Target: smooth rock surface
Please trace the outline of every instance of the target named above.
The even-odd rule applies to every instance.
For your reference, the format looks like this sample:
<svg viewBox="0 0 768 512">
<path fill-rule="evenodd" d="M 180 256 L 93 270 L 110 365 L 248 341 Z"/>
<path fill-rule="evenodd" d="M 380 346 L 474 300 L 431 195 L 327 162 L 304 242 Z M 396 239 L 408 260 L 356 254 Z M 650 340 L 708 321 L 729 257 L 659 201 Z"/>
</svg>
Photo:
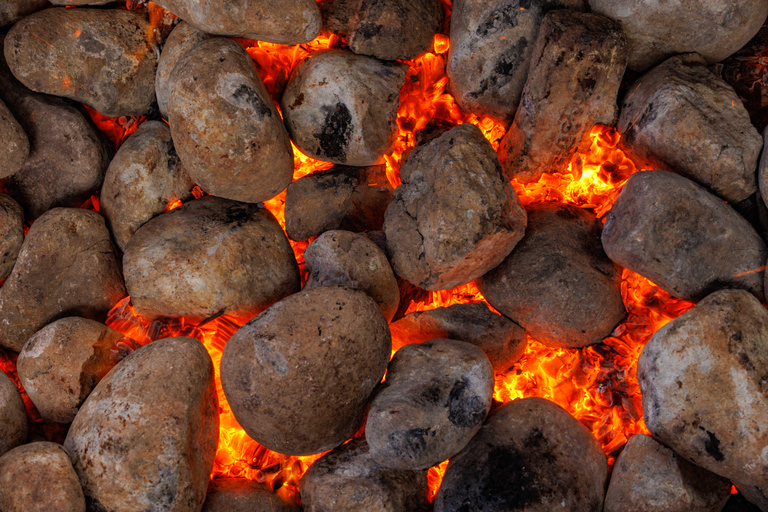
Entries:
<svg viewBox="0 0 768 512">
<path fill-rule="evenodd" d="M 158 63 L 155 81 L 155 92 L 160 111 L 167 120 L 168 116 L 168 108 L 170 93 L 170 76 L 179 60 L 187 53 L 201 43 L 210 39 L 210 35 L 197 29 L 185 21 L 181 21 L 172 31 L 165 42 Z"/>
<path fill-rule="evenodd" d="M 21 168 L 29 155 L 30 146 L 28 137 L 19 123 L 2 100 L 0 100 L 0 179 L 5 178 L 15 173 Z"/>
<path fill-rule="evenodd" d="M 5 453 L 26 441 L 28 430 L 28 424 L 26 409 L 21 396 L 16 386 L 4 372 L 0 371 L 0 456 Z"/>
<path fill-rule="evenodd" d="M 205 502 L 203 506 L 202 512 L 301 512 L 301 508 L 285 501 L 278 495 L 270 490 L 268 486 L 245 478 L 217 478 L 210 482 Z"/>
<path fill-rule="evenodd" d="M 0 280 L 4 280 L 10 275 L 19 253 L 22 244 L 24 240 L 24 217 L 22 209 L 20 205 L 10 197 L 4 194 L 0 194 Z"/>
<path fill-rule="evenodd" d="M 48 0 L 4 0 L 0 5 L 0 27 L 4 27 L 12 24 L 23 17 L 47 6 Z"/>
</svg>

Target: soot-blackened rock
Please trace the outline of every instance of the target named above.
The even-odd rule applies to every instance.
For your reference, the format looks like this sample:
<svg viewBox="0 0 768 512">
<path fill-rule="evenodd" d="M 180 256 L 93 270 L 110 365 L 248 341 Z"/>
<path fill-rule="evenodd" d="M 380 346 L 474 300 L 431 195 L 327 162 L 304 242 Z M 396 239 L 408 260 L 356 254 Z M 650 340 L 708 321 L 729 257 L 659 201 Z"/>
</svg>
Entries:
<svg viewBox="0 0 768 512">
<path fill-rule="evenodd" d="M 22 209 L 20 205 L 10 197 L 4 194 L 0 194 L 0 280 L 4 280 L 10 275 L 19 253 L 22 244 L 24 240 L 24 217 Z"/>
<path fill-rule="evenodd" d="M 43 8 L 48 4 L 48 0 L 5 0 L 0 6 L 0 28 L 14 23 L 23 17 Z"/>
<path fill-rule="evenodd" d="M 477 284 L 487 301 L 501 312 L 521 325 L 537 340 L 550 346 L 576 348 L 600 342 L 613 331 L 625 315 L 620 289 L 620 272 L 604 253 L 600 244 L 601 222 L 591 213 L 578 207 L 548 203 L 528 207 L 529 222 L 525 237 L 503 263 L 478 280 Z"/>
<path fill-rule="evenodd" d="M 732 87 L 709 71 L 704 60 L 698 55 L 690 54 L 671 58 L 639 78 L 624 101 L 618 126 L 623 135 L 624 143 L 638 164 L 638 168 L 674 171 L 704 186 L 727 201 L 736 203 L 750 197 L 757 189 L 755 170 L 763 143 L 743 104 Z"/>
<path fill-rule="evenodd" d="M 404 82 L 407 66 L 401 63 L 380 61 L 374 58 L 340 50 L 326 50 L 313 53 L 299 64 L 293 72 L 282 99 L 282 111 L 293 142 L 306 154 L 321 160 L 354 166 L 369 166 L 377 163 L 392 149 L 397 133 L 396 115 L 400 104 L 400 89 Z"/>
<path fill-rule="evenodd" d="M 273 492 L 268 486 L 246 478 L 216 478 L 210 482 L 205 502 L 201 512 L 301 512 L 301 508 L 286 501 L 280 496 Z"/>
<path fill-rule="evenodd" d="M 765 376 L 768 372 L 768 312 L 755 297 L 743 290 L 722 290 L 709 295 L 695 307 L 660 329 L 643 348 L 638 365 L 638 378 L 641 390 L 645 423 L 653 436 L 696 465 L 740 484 L 758 486 L 765 484 L 768 473 L 768 432 L 765 428 L 768 418 L 768 399 L 765 394 Z"/>
<path fill-rule="evenodd" d="M 8 177 L 18 171 L 22 166 L 29 155 L 30 146 L 28 137 L 19 123 L 2 100 L 0 100 L 0 179 Z"/>
<path fill-rule="evenodd" d="M 158 63 L 155 81 L 155 90 L 158 104 L 160 111 L 167 120 L 168 117 L 168 108 L 170 93 L 170 76 L 179 60 L 198 45 L 212 37 L 208 34 L 203 32 L 183 20 L 173 30 L 165 41 Z"/>
<path fill-rule="evenodd" d="M 446 339 L 438 339 L 418 344 L 408 344 L 395 354 L 388 368 L 386 380 L 372 401 L 366 425 L 366 437 L 373 459 L 384 467 L 396 469 L 425 470 L 451 457 L 463 449 L 478 431 L 490 410 L 494 386 L 494 371 L 486 355 L 477 347 L 465 342 Z"/>
<path fill-rule="evenodd" d="M 435 512 L 462 512 L 468 510 L 481 510 L 485 512 L 506 512 L 511 510 L 523 512 L 562 510 L 577 512 L 593 512 L 602 510 L 608 468 L 606 456 L 592 434 L 566 411 L 554 403 L 541 398 L 525 398 L 508 403 L 493 412 L 479 432 L 459 454 L 451 458 L 435 501 Z"/>
<path fill-rule="evenodd" d="M 499 158 L 507 176 L 523 182 L 537 182 L 542 174 L 564 170 L 575 152 L 587 150 L 591 144 L 590 131 L 595 124 L 612 125 L 618 115 L 617 97 L 626 66 L 627 50 L 626 39 L 619 24 L 601 16 L 567 10 L 557 10 L 545 15 L 533 52 L 531 67 L 513 123 L 499 146 Z"/>
<path fill-rule="evenodd" d="M 727 204 L 695 183 L 679 175 L 665 171 L 642 171 L 631 176 L 606 219 L 601 240 L 605 251 L 614 262 L 647 278 L 674 296 L 687 300 L 698 301 L 713 291 L 724 288 L 739 288 L 748 290 L 758 298 L 763 299 L 763 267 L 768 257 L 768 250 L 758 234 L 748 222 Z"/>
<path fill-rule="evenodd" d="M 16 386 L 4 372 L 0 372 L 0 456 L 19 445 L 25 442 L 27 438 L 28 428 L 27 412 L 22 398 Z"/>
</svg>

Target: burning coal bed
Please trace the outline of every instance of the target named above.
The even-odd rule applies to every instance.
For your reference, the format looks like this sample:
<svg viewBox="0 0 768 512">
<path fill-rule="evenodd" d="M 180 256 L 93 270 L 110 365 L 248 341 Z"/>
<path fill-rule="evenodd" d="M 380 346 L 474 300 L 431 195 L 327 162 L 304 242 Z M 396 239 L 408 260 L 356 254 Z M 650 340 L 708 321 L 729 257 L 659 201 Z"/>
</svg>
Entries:
<svg viewBox="0 0 768 512">
<path fill-rule="evenodd" d="M 768 0 L 553 0 L 228 0 L 165 0 L 109 4 L 108 0 L 0 0 L 0 280 L 0 511 L 185 512 L 377 512 L 632 511 L 663 512 L 768 510 L 768 315 L 764 281 L 768 251 L 768 158 L 761 156 L 768 103 Z"/>
</svg>

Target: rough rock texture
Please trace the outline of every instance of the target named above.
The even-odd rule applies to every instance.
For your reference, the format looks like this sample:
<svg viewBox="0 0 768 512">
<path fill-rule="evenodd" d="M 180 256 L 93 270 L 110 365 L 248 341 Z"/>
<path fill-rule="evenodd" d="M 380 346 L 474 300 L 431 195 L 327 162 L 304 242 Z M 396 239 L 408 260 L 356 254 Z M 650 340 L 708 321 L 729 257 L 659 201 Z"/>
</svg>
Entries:
<svg viewBox="0 0 768 512">
<path fill-rule="evenodd" d="M 768 449 L 768 433 L 764 427 L 768 419 L 768 400 L 764 392 L 768 360 L 768 312 L 755 297 L 742 290 L 722 290 L 709 295 L 694 308 L 660 329 L 644 347 L 638 363 L 638 378 L 641 389 L 645 422 L 652 435 L 694 464 L 743 485 L 764 485 L 768 476 L 768 460 L 764 457 Z"/>
<path fill-rule="evenodd" d="M 26 441 L 28 429 L 26 408 L 18 390 L 12 381 L 0 370 L 0 456 L 15 447 Z"/>
<path fill-rule="evenodd" d="M 160 111 L 167 120 L 168 117 L 168 108 L 170 93 L 170 76 L 179 60 L 199 44 L 210 39 L 210 35 L 197 29 L 185 21 L 181 21 L 173 30 L 165 41 L 158 63 L 155 81 L 155 90 L 158 104 Z"/>
<path fill-rule="evenodd" d="M 527 344 L 524 330 L 517 324 L 502 316 L 491 311 L 485 303 L 474 303 L 472 304 L 460 304 L 419 312 L 412 312 L 390 325 L 393 342 L 393 349 L 397 350 L 406 344 L 423 342 L 438 338 L 454 339 L 470 343 L 482 349 L 491 362 L 496 373 L 502 373 L 509 369 L 523 354 Z"/>
<path fill-rule="evenodd" d="M 449 78 L 448 88 L 464 112 L 480 115 L 490 115 L 505 121 L 511 121 L 516 111 L 529 70 L 534 46 L 543 17 L 550 9 L 565 8 L 583 11 L 585 0 L 502 0 L 491 2 L 484 0 L 455 0 L 453 4 L 450 31 L 450 47 L 446 71 Z"/>
<path fill-rule="evenodd" d="M 305 267 L 308 275 L 304 290 L 318 287 L 339 285 L 362 291 L 374 299 L 381 309 L 388 322 L 392 320 L 399 306 L 400 294 L 397 282 L 386 256 L 378 246 L 365 236 L 347 231 L 327 231 L 309 245 L 304 253 Z"/>
<path fill-rule="evenodd" d="M 391 341 L 386 319 L 374 300 L 362 292 L 343 287 L 323 287 L 300 292 L 284 299 L 262 313 L 238 330 L 226 344 L 221 362 L 221 380 L 227 399 L 237 420 L 251 438 L 273 451 L 291 455 L 304 455 L 318 453 L 334 448 L 350 438 L 362 424 L 371 394 L 386 370 L 391 350 Z"/>
<path fill-rule="evenodd" d="M 24 217 L 22 209 L 19 204 L 10 197 L 0 193 L 0 280 L 6 279 L 10 274 L 18 256 L 22 244 L 24 240 Z"/>
<path fill-rule="evenodd" d="M 588 149 L 591 143 L 590 130 L 596 124 L 612 125 L 618 115 L 617 97 L 626 66 L 627 51 L 626 38 L 617 23 L 597 15 L 557 9 L 545 16 L 533 51 L 531 69 L 512 125 L 499 146 L 499 158 L 507 176 L 523 182 L 536 182 L 543 173 L 563 170 L 576 151 Z"/>
<path fill-rule="evenodd" d="M 748 290 L 763 299 L 763 267 L 768 257 L 768 249 L 752 226 L 726 203 L 690 180 L 673 173 L 664 171 L 642 171 L 631 176 L 606 219 L 602 237 L 603 246 L 607 254 L 614 262 L 646 277 L 674 296 L 693 301 L 699 300 L 713 291 L 724 288 L 740 288 Z"/>
<path fill-rule="evenodd" d="M 275 106 L 258 74 L 248 53 L 234 41 L 221 38 L 215 38 L 201 43 L 181 57 L 169 78 L 170 94 L 167 105 L 171 133 L 178 154 L 193 180 L 204 190 L 213 195 L 246 202 L 258 202 L 270 199 L 286 188 L 294 173 L 293 153 L 288 135 Z"/>
<path fill-rule="evenodd" d="M 366 436 L 372 458 L 384 467 L 398 469 L 425 470 L 453 456 L 465 447 L 480 428 L 490 410 L 494 388 L 494 372 L 489 360 L 479 348 L 465 342 L 446 339 L 438 339 L 418 344 L 406 345 L 395 354 L 388 368 L 386 380 L 372 401 L 366 425 Z"/>
<path fill-rule="evenodd" d="M 328 230 L 341 229 L 352 231 L 362 231 L 382 229 L 386 209 L 393 197 L 393 189 L 386 176 L 386 167 L 382 165 L 367 167 L 357 167 L 337 166 L 330 170 L 302 177 L 288 185 L 285 202 L 285 228 L 289 238 L 297 241 L 306 240 L 313 236 L 317 236 Z"/>
<path fill-rule="evenodd" d="M 521 325 L 537 340 L 550 346 L 576 348 L 600 342 L 624 319 L 625 311 L 620 290 L 620 272 L 604 253 L 600 244 L 601 222 L 591 213 L 579 207 L 549 203 L 528 206 L 528 226 L 525 237 L 503 263 L 475 282 L 488 302 L 501 312 Z"/>
<path fill-rule="evenodd" d="M 157 4 L 170 11 L 197 28 L 209 34 L 255 39 L 274 43 L 295 45 L 309 42 L 317 36 L 321 28 L 322 19 L 315 0 L 231 0 L 224 4 L 217 0 L 159 0 Z"/>
<path fill-rule="evenodd" d="M 523 236 L 526 224 L 526 215 L 514 190 L 504 176 L 493 148 L 477 127 L 464 123 L 412 151 L 400 169 L 402 184 L 396 189 L 394 199 L 386 211 L 384 229 L 387 239 L 387 247 L 395 273 L 414 284 L 430 291 L 453 288 L 479 277 L 498 265 L 508 255 Z"/>
<path fill-rule="evenodd" d="M 304 512 L 363 512 L 426 512 L 432 509 L 427 500 L 427 479 L 425 471 L 396 470 L 384 468 L 375 462 L 371 456 L 369 448 L 364 439 L 355 439 L 318 459 L 304 475 L 300 483 L 300 490 Z"/>
<path fill-rule="evenodd" d="M 761 197 L 763 201 L 763 204 L 768 204 L 768 151 L 763 151 L 759 162 L 758 169 L 757 181 Z M 763 136 L 763 148 L 768 147 L 768 128 L 765 129 Z"/>
<path fill-rule="evenodd" d="M 540 398 L 525 398 L 508 403 L 494 411 L 478 433 L 461 453 L 451 458 L 435 501 L 435 512 L 458 512 L 468 510 L 481 510 L 485 512 L 505 512 L 511 510 L 525 512 L 563 510 L 578 512 L 592 512 L 602 510 L 604 491 L 608 468 L 605 454 L 589 431 L 558 405 Z"/>
<path fill-rule="evenodd" d="M 194 512 L 200 511 L 205 497 L 213 464 L 219 433 L 219 418 L 212 361 L 203 345 L 194 338 L 177 337 L 158 340 L 133 352 L 109 373 L 96 387 L 81 408 L 69 431 L 64 446 L 69 453 L 91 508 L 96 510 Z"/>
<path fill-rule="evenodd" d="M 95 321 L 77 317 L 69 317 L 55 321 L 31 336 L 24 345 L 17 361 L 17 366 L 20 382 L 45 421 L 61 423 L 71 423 L 80 407 L 95 386 L 117 362 L 117 358 L 110 352 L 123 337 L 121 333 Z"/>
<path fill-rule="evenodd" d="M 135 133 L 125 140 L 107 169 L 100 197 L 101 209 L 118 247 L 124 251 L 128 241 L 139 227 L 165 211 L 175 202 L 188 200 L 192 197 L 190 191 L 194 185 L 188 174 L 181 164 L 175 151 L 168 126 L 164 123 L 157 121 L 149 121 L 142 124 Z"/>
<path fill-rule="evenodd" d="M 106 116 L 124 116 L 145 114 L 154 100 L 154 84 L 158 53 L 154 40 L 150 39 L 152 32 L 144 16 L 138 13 L 115 9 L 51 8 L 31 15 L 16 24 L 6 36 L 5 56 L 14 75 L 25 85 L 34 91 L 66 97 L 87 104 Z"/>
<path fill-rule="evenodd" d="M 43 8 L 47 5 L 48 0 L 3 0 L 0 4 L 0 27 L 10 25 L 25 16 Z"/>
<path fill-rule="evenodd" d="M 758 31 L 768 15 L 768 3 L 761 0 L 687 0 L 683 2 L 661 2 L 657 0 L 587 0 L 592 11 L 619 21 L 626 33 L 629 43 L 629 68 L 638 71 L 643 71 L 675 54 L 690 52 L 697 52 L 705 57 L 710 64 L 721 61 L 744 46 Z"/>
<path fill-rule="evenodd" d="M 201 512 L 301 512 L 301 508 L 285 501 L 270 489 L 267 485 L 243 478 L 218 478 L 211 481 L 203 508 Z"/>
<path fill-rule="evenodd" d="M 253 204 L 240 203 L 207 195 L 157 217 L 140 228 L 128 243 L 123 261 L 126 283 L 134 308 L 145 318 L 180 316 L 202 319 L 221 313 L 249 318 L 286 296 L 300 289 L 300 275 L 293 251 L 284 233 L 270 212 Z"/>
<path fill-rule="evenodd" d="M 22 166 L 29 155 L 30 146 L 28 137 L 19 123 L 2 100 L 0 100 L 0 179 L 8 177 L 18 171 Z"/>
<path fill-rule="evenodd" d="M 126 296 L 121 270 L 103 218 L 97 214 L 83 209 L 56 208 L 47 212 L 32 225 L 23 244 L 13 271 L 0 290 L 0 345 L 18 353 L 31 335 L 52 321 L 67 316 L 80 316 L 103 321 L 108 311 L 120 300 Z"/>
<path fill-rule="evenodd" d="M 730 496 L 731 482 L 690 463 L 651 437 L 643 434 L 632 436 L 619 456 L 614 467 L 605 500 L 604 512 L 623 512 L 630 510 L 649 512 L 719 512 Z"/>
<path fill-rule="evenodd" d="M 624 101 L 618 126 L 623 136 L 624 143 L 640 168 L 671 170 L 699 183 L 729 202 L 738 202 L 747 198 L 757 190 L 755 171 L 763 142 L 741 101 L 732 87 L 709 71 L 704 60 L 698 55 L 690 54 L 671 58 L 639 78 Z"/>
<path fill-rule="evenodd" d="M 395 62 L 382 62 L 374 58 L 339 50 L 325 50 L 313 53 L 299 64 L 293 72 L 282 99 L 282 111 L 292 140 L 301 151 L 317 159 L 354 166 L 366 166 L 379 163 L 384 154 L 392 149 L 397 133 L 396 115 L 400 102 L 400 89 L 404 82 L 407 65 Z"/>
<path fill-rule="evenodd" d="M 85 498 L 76 474 L 66 451 L 58 444 L 50 442 L 35 442 L 15 448 L 0 458 L 0 509 L 4 512 L 86 512 Z"/>
</svg>

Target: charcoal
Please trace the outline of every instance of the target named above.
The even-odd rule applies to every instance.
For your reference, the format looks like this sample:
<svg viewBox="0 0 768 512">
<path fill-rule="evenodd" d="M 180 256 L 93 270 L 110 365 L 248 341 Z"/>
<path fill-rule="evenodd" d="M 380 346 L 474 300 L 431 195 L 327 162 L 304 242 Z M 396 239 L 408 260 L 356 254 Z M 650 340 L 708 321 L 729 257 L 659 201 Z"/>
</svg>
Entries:
<svg viewBox="0 0 768 512">
<path fill-rule="evenodd" d="M 0 152 L 0 179 L 10 176 L 20 169 L 29 155 L 30 146 L 28 137 L 19 123 L 2 100 L 0 100 Z"/>
<path fill-rule="evenodd" d="M 200 31 L 188 23 L 181 21 L 173 30 L 165 41 L 158 63 L 155 81 L 155 89 L 158 105 L 161 113 L 167 120 L 170 92 L 170 76 L 179 60 L 198 45 L 210 39 L 210 35 Z"/>
<path fill-rule="evenodd" d="M 0 456 L 19 445 L 23 444 L 27 439 L 28 430 L 26 409 L 20 393 L 14 384 L 4 372 L 0 371 Z"/>
<path fill-rule="evenodd" d="M 4 27 L 14 23 L 23 17 L 44 8 L 48 4 L 48 0 L 5 0 L 0 6 L 0 27 Z"/>
<path fill-rule="evenodd" d="M 0 280 L 4 280 L 10 275 L 19 253 L 22 244 L 24 240 L 24 218 L 21 206 L 9 196 L 0 193 Z"/>
<path fill-rule="evenodd" d="M 218 478 L 211 481 L 202 512 L 301 512 L 301 508 L 287 502 L 274 492 L 267 486 L 245 478 Z"/>
</svg>

